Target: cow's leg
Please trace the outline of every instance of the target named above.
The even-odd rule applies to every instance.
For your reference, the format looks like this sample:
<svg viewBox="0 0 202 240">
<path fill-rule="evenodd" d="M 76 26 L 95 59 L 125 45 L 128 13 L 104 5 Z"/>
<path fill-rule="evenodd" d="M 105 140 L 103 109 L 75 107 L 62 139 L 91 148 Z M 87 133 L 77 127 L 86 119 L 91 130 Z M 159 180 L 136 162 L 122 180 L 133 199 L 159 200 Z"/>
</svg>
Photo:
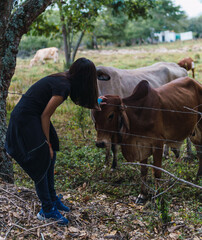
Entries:
<svg viewBox="0 0 202 240">
<path fill-rule="evenodd" d="M 141 166 L 141 178 L 142 182 L 141 187 L 141 192 L 138 196 L 136 200 L 136 203 L 139 204 L 144 204 L 147 198 L 147 191 L 145 183 L 146 183 L 148 168 L 145 166 Z M 145 160 L 141 161 L 141 163 L 146 164 L 147 164 L 147 159 L 143 159 Z"/>
<path fill-rule="evenodd" d="M 112 165 L 112 169 L 115 169 L 117 166 L 117 159 L 118 145 L 116 144 L 112 144 L 111 148 L 113 153 L 113 160 Z"/>
<path fill-rule="evenodd" d="M 197 175 L 197 179 L 198 177 L 202 177 L 202 145 L 197 145 L 195 146 L 197 151 L 197 156 L 199 160 L 199 167 Z"/>
</svg>

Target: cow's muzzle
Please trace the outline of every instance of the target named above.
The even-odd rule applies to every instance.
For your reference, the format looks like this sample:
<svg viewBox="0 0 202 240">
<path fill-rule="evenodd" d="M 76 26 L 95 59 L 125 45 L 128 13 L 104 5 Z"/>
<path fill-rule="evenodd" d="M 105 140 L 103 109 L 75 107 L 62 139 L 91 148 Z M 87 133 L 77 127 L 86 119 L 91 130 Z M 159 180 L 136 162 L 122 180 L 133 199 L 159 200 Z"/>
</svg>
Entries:
<svg viewBox="0 0 202 240">
<path fill-rule="evenodd" d="M 99 141 L 101 142 L 96 142 L 96 146 L 99 148 L 105 148 L 106 146 L 105 142 L 103 141 Z"/>
</svg>

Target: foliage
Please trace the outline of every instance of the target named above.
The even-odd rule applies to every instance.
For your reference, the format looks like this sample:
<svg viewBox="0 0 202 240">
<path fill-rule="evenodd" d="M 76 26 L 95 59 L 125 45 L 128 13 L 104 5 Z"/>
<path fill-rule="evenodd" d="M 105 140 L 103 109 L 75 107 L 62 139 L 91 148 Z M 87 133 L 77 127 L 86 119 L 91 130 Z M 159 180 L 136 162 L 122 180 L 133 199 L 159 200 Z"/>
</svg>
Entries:
<svg viewBox="0 0 202 240">
<path fill-rule="evenodd" d="M 38 17 L 33 23 L 30 27 L 30 29 L 28 33 L 28 35 L 35 36 L 44 36 L 48 38 L 48 37 L 52 39 L 59 38 L 61 38 L 60 24 L 59 17 L 59 11 L 56 9 L 50 9 L 48 10 L 47 10 Z"/>
<path fill-rule="evenodd" d="M 180 10 L 180 6 L 175 6 L 172 1 L 168 0 L 161 0 L 159 4 L 155 9 L 152 9 L 151 14 L 152 15 L 154 20 L 153 22 L 155 31 L 170 30 L 175 30 L 175 29 L 178 24 L 179 19 L 181 19 L 185 15 L 184 11 L 182 11 Z"/>
<path fill-rule="evenodd" d="M 102 12 L 97 23 L 95 24 L 94 35 L 96 35 L 97 38 L 101 38 L 105 40 L 105 43 L 107 40 L 114 43 L 118 46 L 120 46 L 122 41 L 124 41 L 125 37 L 123 36 L 125 35 L 124 32 L 127 25 L 128 19 L 128 18 L 125 14 L 121 12 L 117 15 L 112 15 L 112 11 L 114 11 L 110 8 Z"/>
<path fill-rule="evenodd" d="M 188 27 L 189 31 L 193 31 L 195 33 L 195 37 L 198 38 L 202 38 L 202 14 L 201 16 L 194 18 L 190 19 L 188 23 Z"/>
<path fill-rule="evenodd" d="M 83 137 L 85 138 L 85 134 L 84 131 L 85 133 L 86 124 L 86 120 L 89 114 L 89 110 L 86 109 L 82 107 L 78 107 L 77 110 L 76 114 L 75 115 L 75 120 L 78 120 L 78 124 L 82 132 Z"/>
<path fill-rule="evenodd" d="M 136 0 L 114 0 L 109 6 L 112 10 L 113 15 L 118 15 L 122 13 L 127 16 L 130 20 L 133 19 L 138 19 L 139 16 L 147 18 L 149 14 L 149 10 L 158 6 L 158 1 L 154 0 L 144 0 L 140 1 Z"/>
<path fill-rule="evenodd" d="M 102 13 L 95 24 L 95 28 L 94 33 L 98 38 L 104 38 L 111 42 L 120 44 L 124 42 L 126 46 L 127 45 L 131 45 L 135 43 L 140 42 L 139 40 L 150 38 L 154 38 L 153 33 L 164 30 L 180 30 L 180 27 L 178 21 L 185 18 L 184 12 L 180 10 L 180 6 L 174 6 L 171 0 L 164 1 L 158 1 L 158 3 L 152 2 L 147 1 L 144 12 L 138 10 L 138 4 L 136 3 L 137 10 L 132 10 L 128 6 L 128 4 L 135 4 L 135 2 L 131 1 L 115 1 L 112 9 L 107 9 L 104 11 Z M 140 7 L 141 8 L 145 1 L 139 1 Z M 123 9 L 129 9 L 132 13 L 125 11 Z M 126 2 L 126 6 L 122 3 L 122 2 Z"/>
<path fill-rule="evenodd" d="M 157 198 L 156 202 L 158 209 L 161 213 L 161 218 L 163 223 L 165 224 L 170 222 L 171 220 L 171 216 L 169 214 L 169 207 L 170 203 L 169 202 L 166 198 L 166 197 L 165 193 L 163 197 L 161 196 Z M 161 191 L 163 190 L 162 188 Z"/>
<path fill-rule="evenodd" d="M 125 40 L 123 32 L 127 25 L 128 18 L 129 20 L 136 19 L 141 16 L 141 17 L 146 18 L 151 15 L 151 9 L 156 7 L 159 5 L 159 1 L 153 0 L 145 1 L 139 1 L 135 0 L 131 1 L 125 0 L 114 0 L 116 1 L 109 0 L 83 1 L 68 0 L 64 1 L 56 1 L 59 12 L 55 9 L 50 10 L 46 13 L 40 16 L 32 26 L 30 33 L 34 34 L 58 37 L 60 33 L 63 35 L 64 47 L 66 63 L 67 67 L 73 62 L 79 46 L 83 37 L 86 32 L 90 33 L 89 35 L 92 39 L 96 36 L 98 37 L 102 36 L 118 45 L 120 45 L 123 40 Z M 99 27 L 97 30 L 95 22 L 99 15 L 100 16 L 104 17 L 105 27 L 105 33 L 99 31 Z M 79 32 L 81 36 L 77 36 Z M 170 0 L 166 1 L 170 3 Z M 174 13 L 172 17 L 175 17 Z M 123 31 L 120 31 L 121 28 Z"/>
</svg>

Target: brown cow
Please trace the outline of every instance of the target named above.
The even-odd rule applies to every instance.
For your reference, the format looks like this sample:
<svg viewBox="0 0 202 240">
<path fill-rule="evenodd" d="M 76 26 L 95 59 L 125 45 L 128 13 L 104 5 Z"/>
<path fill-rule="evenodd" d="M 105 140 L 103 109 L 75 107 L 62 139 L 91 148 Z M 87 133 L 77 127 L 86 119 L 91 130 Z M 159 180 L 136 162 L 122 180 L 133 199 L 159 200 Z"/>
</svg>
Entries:
<svg viewBox="0 0 202 240">
<path fill-rule="evenodd" d="M 95 122 L 95 127 L 97 131 L 97 139 L 96 143 L 97 147 L 104 147 L 112 142 L 121 144 L 121 149 L 124 157 L 128 162 L 139 161 L 146 164 L 149 156 L 153 155 L 154 166 L 162 167 L 162 162 L 163 144 L 167 144 L 170 146 L 180 145 L 183 140 L 189 136 L 196 147 L 197 151 L 197 155 L 200 161 L 197 176 L 202 175 L 202 124 L 201 115 L 196 112 L 202 112 L 202 85 L 196 81 L 188 77 L 183 77 L 175 80 L 156 89 L 151 88 L 148 82 L 144 80 L 139 83 L 134 90 L 131 96 L 122 99 L 118 96 L 106 95 L 103 104 L 101 104 L 101 111 L 93 111 Z M 141 167 L 141 177 L 146 181 L 147 167 Z M 161 178 L 161 171 L 154 169 L 155 178 Z M 141 194 L 145 197 L 147 192 L 143 183 L 141 189 Z M 192 112 L 187 108 L 194 109 Z"/>
<path fill-rule="evenodd" d="M 178 65 L 183 68 L 187 70 L 187 71 L 192 70 L 192 77 L 195 78 L 194 70 L 195 70 L 194 66 L 194 62 L 192 58 L 190 57 L 186 57 L 188 58 L 185 58 L 178 62 Z"/>
</svg>

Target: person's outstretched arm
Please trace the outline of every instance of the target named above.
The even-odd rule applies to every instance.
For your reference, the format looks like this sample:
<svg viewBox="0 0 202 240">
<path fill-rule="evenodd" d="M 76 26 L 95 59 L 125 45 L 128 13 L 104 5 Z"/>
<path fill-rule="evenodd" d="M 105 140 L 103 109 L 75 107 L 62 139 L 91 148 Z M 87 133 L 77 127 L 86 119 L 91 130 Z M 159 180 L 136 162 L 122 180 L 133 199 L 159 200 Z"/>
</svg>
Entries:
<svg viewBox="0 0 202 240">
<path fill-rule="evenodd" d="M 41 120 L 42 126 L 43 131 L 47 139 L 49 146 L 50 150 L 51 160 L 53 157 L 53 152 L 52 147 L 50 143 L 49 133 L 50 127 L 50 119 L 53 114 L 58 106 L 64 101 L 63 97 L 61 96 L 53 96 L 48 103 L 45 108 L 41 116 Z"/>
</svg>

